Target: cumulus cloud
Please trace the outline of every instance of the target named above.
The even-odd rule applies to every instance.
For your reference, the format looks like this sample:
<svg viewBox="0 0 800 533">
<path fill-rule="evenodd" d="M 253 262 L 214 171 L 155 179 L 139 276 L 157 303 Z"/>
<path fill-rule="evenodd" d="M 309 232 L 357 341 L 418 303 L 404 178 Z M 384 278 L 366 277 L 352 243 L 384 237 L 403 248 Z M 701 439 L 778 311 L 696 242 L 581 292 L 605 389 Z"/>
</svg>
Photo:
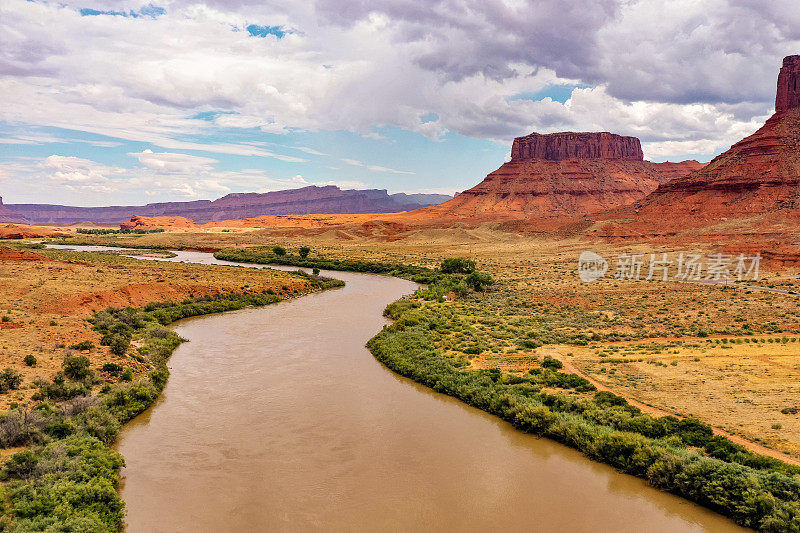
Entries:
<svg viewBox="0 0 800 533">
<path fill-rule="evenodd" d="M 346 130 L 377 139 L 379 127 L 394 126 L 437 140 L 449 132 L 507 143 L 515 136 L 533 131 L 608 130 L 640 136 L 649 152 L 666 157 L 688 149 L 717 150 L 754 127 L 771 109 L 776 74 L 781 56 L 800 50 L 800 13 L 793 0 L 706 0 L 573 0 L 430 0 L 422 3 L 403 0 L 319 0 L 313 3 L 268 3 L 252 0 L 170 0 L 162 11 L 142 13 L 142 2 L 95 0 L 92 10 L 141 14 L 137 17 L 108 14 L 82 16 L 85 2 L 5 0 L 0 6 L 0 97 L 25 105 L 0 106 L 0 122 L 59 127 L 149 143 L 163 149 L 275 158 L 284 162 L 301 163 L 306 159 L 250 143 L 198 142 L 189 139 L 239 128 L 280 135 L 292 131 Z M 566 103 L 525 97 L 557 84 L 581 86 Z M 282 29 L 259 37 L 246 30 L 249 26 Z M 375 172 L 405 173 L 376 163 L 362 165 Z M 143 155 L 142 164 L 180 164 Z M 197 119 L 200 113 L 211 113 L 212 119 Z M 321 152 L 296 147 L 310 156 Z"/>
<path fill-rule="evenodd" d="M 52 155 L 41 162 L 40 166 L 49 176 L 50 181 L 73 190 L 79 189 L 94 192 L 110 192 L 114 190 L 109 176 L 123 174 L 125 169 L 117 167 L 111 167 L 86 159 L 68 156 Z"/>
</svg>

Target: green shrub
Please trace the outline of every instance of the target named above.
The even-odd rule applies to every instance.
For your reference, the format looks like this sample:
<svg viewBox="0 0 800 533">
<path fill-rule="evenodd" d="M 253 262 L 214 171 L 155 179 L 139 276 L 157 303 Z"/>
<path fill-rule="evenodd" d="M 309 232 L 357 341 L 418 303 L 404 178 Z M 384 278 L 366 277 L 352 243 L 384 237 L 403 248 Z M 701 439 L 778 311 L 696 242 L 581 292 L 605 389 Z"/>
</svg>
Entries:
<svg viewBox="0 0 800 533">
<path fill-rule="evenodd" d="M 123 367 L 121 365 L 114 363 L 105 363 L 102 368 L 103 371 L 115 376 L 119 374 L 119 373 L 123 371 Z"/>
<path fill-rule="evenodd" d="M 552 358 L 551 356 L 545 356 L 541 364 L 541 367 L 556 370 L 563 368 L 563 364 L 560 360 Z"/>
<path fill-rule="evenodd" d="M 28 366 L 32 367 L 36 367 L 37 361 L 36 357 L 32 354 L 27 354 L 24 359 L 24 363 Z"/>
<path fill-rule="evenodd" d="M 5 392 L 14 389 L 19 389 L 22 382 L 22 377 L 19 372 L 11 368 L 8 367 L 0 371 L 0 392 Z"/>
<path fill-rule="evenodd" d="M 65 376 L 74 380 L 83 380 L 91 376 L 90 363 L 89 359 L 84 356 L 67 356 L 62 363 L 62 368 Z"/>
<path fill-rule="evenodd" d="M 484 273 L 476 272 L 472 272 L 463 279 L 466 285 L 476 291 L 483 291 L 495 283 L 495 282 L 491 275 Z"/>
<path fill-rule="evenodd" d="M 286 249 L 282 247 L 278 246 L 272 247 L 272 251 L 275 256 L 281 257 L 286 255 Z"/>
<path fill-rule="evenodd" d="M 70 349 L 82 351 L 94 349 L 94 344 L 90 341 L 86 340 L 69 346 Z"/>
<path fill-rule="evenodd" d="M 439 270 L 445 274 L 470 274 L 475 272 L 476 264 L 474 260 L 467 259 L 467 258 L 460 257 L 458 258 L 452 258 L 444 259 L 441 264 Z"/>
<path fill-rule="evenodd" d="M 311 250 L 309 247 L 305 246 L 299 248 L 299 256 L 304 259 L 307 258 Z"/>
</svg>

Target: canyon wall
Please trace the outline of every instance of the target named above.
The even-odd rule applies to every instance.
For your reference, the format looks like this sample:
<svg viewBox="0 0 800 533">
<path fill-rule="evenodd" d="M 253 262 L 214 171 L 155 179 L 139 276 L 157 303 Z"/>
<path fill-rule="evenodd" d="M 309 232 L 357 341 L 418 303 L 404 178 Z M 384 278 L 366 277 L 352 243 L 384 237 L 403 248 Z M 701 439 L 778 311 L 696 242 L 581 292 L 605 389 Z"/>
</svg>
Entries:
<svg viewBox="0 0 800 533">
<path fill-rule="evenodd" d="M 643 154 L 639 138 L 605 132 L 589 133 L 562 132 L 564 133 L 542 134 L 535 133 L 514 139 L 511 154 L 512 162 L 535 159 L 553 161 L 561 161 L 569 159 L 603 159 L 643 161 Z"/>
</svg>

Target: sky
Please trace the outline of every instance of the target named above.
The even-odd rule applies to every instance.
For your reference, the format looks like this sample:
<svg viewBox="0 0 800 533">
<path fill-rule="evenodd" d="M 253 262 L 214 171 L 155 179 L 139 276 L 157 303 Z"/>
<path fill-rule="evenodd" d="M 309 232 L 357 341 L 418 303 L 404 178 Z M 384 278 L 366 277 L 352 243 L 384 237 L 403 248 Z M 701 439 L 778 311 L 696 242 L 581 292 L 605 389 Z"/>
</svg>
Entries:
<svg viewBox="0 0 800 533">
<path fill-rule="evenodd" d="M 533 132 L 606 131 L 640 137 L 646 158 L 655 161 L 694 159 L 707 161 L 759 127 L 773 111 L 776 79 L 782 56 L 800 53 L 800 13 L 794 0 L 499 0 L 173 0 L 150 3 L 100 0 L 1 0 L 0 15 L 0 193 L 5 203 L 51 203 L 88 206 L 218 198 L 230 192 L 263 191 L 327 184 L 348 188 L 377 188 L 397 192 L 456 192 L 473 186 L 507 159 L 513 138 Z"/>
</svg>

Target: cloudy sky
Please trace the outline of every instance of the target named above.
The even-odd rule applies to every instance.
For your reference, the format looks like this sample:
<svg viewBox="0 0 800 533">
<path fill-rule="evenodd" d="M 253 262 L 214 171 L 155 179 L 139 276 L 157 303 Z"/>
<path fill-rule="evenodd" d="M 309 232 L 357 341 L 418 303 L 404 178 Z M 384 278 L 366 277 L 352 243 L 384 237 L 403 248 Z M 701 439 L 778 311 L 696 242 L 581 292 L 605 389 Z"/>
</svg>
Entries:
<svg viewBox="0 0 800 533">
<path fill-rule="evenodd" d="M 800 52 L 800 13 L 794 0 L 313 0 L 172 0 L 150 3 L 97 0 L 1 0 L 0 13 L 0 193 L 6 203 L 34 202 L 90 205 L 212 198 L 239 191 L 266 191 L 330 182 L 344 187 L 449 193 L 471 187 L 503 162 L 513 137 L 535 131 L 610 131 L 639 137 L 649 160 L 709 159 L 758 127 L 773 110 L 776 77 L 782 56 Z"/>
</svg>

